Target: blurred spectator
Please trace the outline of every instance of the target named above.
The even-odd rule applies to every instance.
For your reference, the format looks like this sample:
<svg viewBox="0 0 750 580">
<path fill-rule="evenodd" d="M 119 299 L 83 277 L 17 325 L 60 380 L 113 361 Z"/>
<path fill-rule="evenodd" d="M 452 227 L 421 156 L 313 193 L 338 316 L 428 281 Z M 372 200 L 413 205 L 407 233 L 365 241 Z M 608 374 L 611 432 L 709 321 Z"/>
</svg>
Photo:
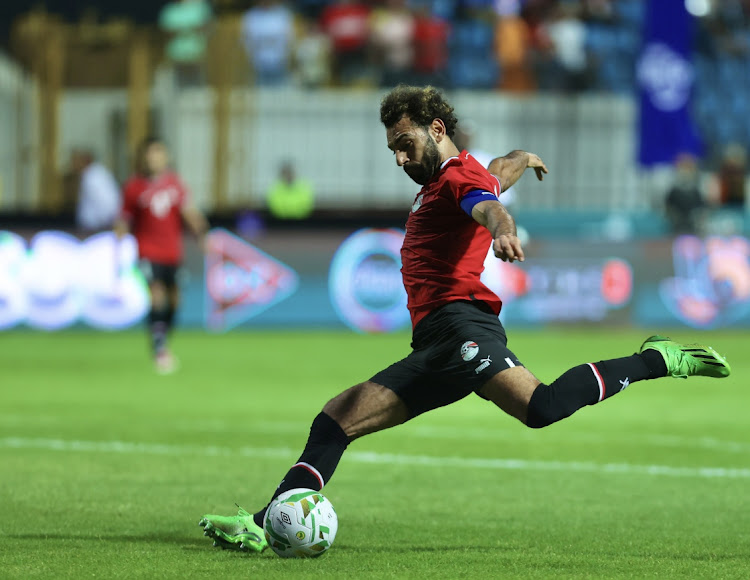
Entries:
<svg viewBox="0 0 750 580">
<path fill-rule="evenodd" d="M 482 19 L 482 20 L 491 18 L 494 5 L 496 0 L 459 0 L 457 3 L 457 17 L 461 19 Z"/>
<path fill-rule="evenodd" d="M 586 50 L 586 27 L 580 17 L 581 7 L 578 1 L 569 1 L 552 7 L 550 17 L 542 26 L 540 31 L 541 46 L 542 50 L 539 62 L 540 67 L 537 77 L 540 87 L 546 90 L 568 92 L 580 92 L 590 88 L 591 82 Z"/>
<path fill-rule="evenodd" d="M 704 211 L 706 207 L 706 203 L 700 188 L 700 181 L 697 160 L 691 154 L 681 154 L 675 162 L 675 180 L 665 199 L 665 210 L 667 219 L 670 223 L 671 231 L 676 234 L 700 234 L 704 228 Z"/>
<path fill-rule="evenodd" d="M 317 20 L 320 16 L 321 13 L 327 4 L 329 4 L 329 0 L 295 0 L 294 5 L 295 12 L 302 17 L 308 19 Z"/>
<path fill-rule="evenodd" d="M 415 9 L 414 32 L 414 60 L 413 67 L 415 75 L 414 82 L 419 85 L 431 85 L 442 86 L 446 84 L 445 70 L 448 62 L 448 37 L 450 30 L 449 24 L 444 20 L 432 14 L 429 5 L 425 2 L 420 2 Z"/>
<path fill-rule="evenodd" d="M 357 0 L 337 0 L 325 8 L 321 16 L 321 29 L 331 38 L 332 48 L 332 64 L 335 83 L 344 85 L 359 82 L 366 82 L 371 81 L 371 72 L 368 65 L 369 20 L 370 10 L 366 4 Z"/>
<path fill-rule="evenodd" d="M 248 58 L 252 65 L 256 84 L 260 86 L 284 85 L 289 80 L 289 69 L 294 31 L 294 21 L 292 13 L 278 0 L 258 0 L 255 6 L 248 10 L 244 15 L 242 21 L 242 39 Z"/>
<path fill-rule="evenodd" d="M 719 202 L 722 207 L 729 209 L 744 210 L 745 202 L 745 196 L 747 161 L 747 154 L 746 150 L 742 145 L 736 144 L 731 144 L 726 148 L 718 173 L 718 192 Z"/>
<path fill-rule="evenodd" d="M 535 85 L 529 60 L 530 31 L 527 22 L 520 16 L 521 6 L 521 0 L 497 0 L 495 4 L 496 17 L 495 34 L 495 43 L 497 56 L 502 72 L 500 88 L 505 91 L 524 92 L 534 90 Z"/>
<path fill-rule="evenodd" d="M 611 22 L 614 17 L 614 9 L 612 5 L 612 0 L 583 0 L 582 4 L 585 18 L 588 20 L 606 22 Z M 644 2 L 647 0 L 633 0 Z"/>
<path fill-rule="evenodd" d="M 414 51 L 413 45 L 415 29 L 415 21 L 414 16 L 407 6 L 406 0 L 385 0 L 383 6 L 374 10 L 371 15 L 370 28 L 371 43 L 374 50 L 375 60 L 381 73 L 380 82 L 381 86 L 391 87 L 411 80 Z"/>
<path fill-rule="evenodd" d="M 331 57 L 331 43 L 329 38 L 322 33 L 316 21 L 309 19 L 304 19 L 301 24 L 301 31 L 294 50 L 295 71 L 296 77 L 300 85 L 309 88 L 321 87 L 329 84 L 331 79 L 330 61 Z"/>
<path fill-rule="evenodd" d="M 179 0 L 169 3 L 164 6 L 159 15 L 159 27 L 170 35 L 166 48 L 167 58 L 176 66 L 177 81 L 180 86 L 200 84 L 203 79 L 203 72 L 202 65 L 205 55 L 207 42 L 206 37 L 207 28 L 212 16 L 210 5 L 206 0 Z"/>
<path fill-rule="evenodd" d="M 83 231 L 92 232 L 110 228 L 113 224 L 119 212 L 121 203 L 121 193 L 117 182 L 109 170 L 101 163 L 97 161 L 91 151 L 84 149 L 77 149 L 72 152 L 71 164 L 72 170 L 79 180 L 76 214 L 76 226 Z"/>
<path fill-rule="evenodd" d="M 743 0 L 722 0 L 714 4 L 713 29 L 715 46 L 719 51 L 729 55 L 744 57 L 750 52 L 750 47 L 748 43 L 748 8 Z"/>
<path fill-rule="evenodd" d="M 314 191 L 311 183 L 307 180 L 296 178 L 294 166 L 291 161 L 284 161 L 281 166 L 278 179 L 272 184 L 267 197 L 267 201 L 270 213 L 274 218 L 282 220 L 301 220 L 310 216 L 314 207 Z"/>
</svg>

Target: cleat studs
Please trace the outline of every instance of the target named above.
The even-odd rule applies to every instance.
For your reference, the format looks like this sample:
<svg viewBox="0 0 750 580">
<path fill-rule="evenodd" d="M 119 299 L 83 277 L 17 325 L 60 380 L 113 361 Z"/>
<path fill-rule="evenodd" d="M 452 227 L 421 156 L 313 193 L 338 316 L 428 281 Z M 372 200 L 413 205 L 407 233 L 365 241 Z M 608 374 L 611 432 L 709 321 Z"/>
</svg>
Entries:
<svg viewBox="0 0 750 580">
<path fill-rule="evenodd" d="M 215 539 L 213 542 L 213 547 L 218 547 L 219 545 L 217 541 Z"/>
</svg>

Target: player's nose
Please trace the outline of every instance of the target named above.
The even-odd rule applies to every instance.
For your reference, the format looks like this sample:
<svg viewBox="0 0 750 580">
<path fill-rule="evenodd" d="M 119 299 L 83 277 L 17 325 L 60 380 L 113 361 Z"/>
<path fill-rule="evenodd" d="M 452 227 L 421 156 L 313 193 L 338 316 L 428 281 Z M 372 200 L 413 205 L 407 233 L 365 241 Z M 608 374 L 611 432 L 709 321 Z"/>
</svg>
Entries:
<svg viewBox="0 0 750 580">
<path fill-rule="evenodd" d="M 396 160 L 399 167 L 401 167 L 409 161 L 408 157 L 406 153 L 407 152 L 398 151 L 396 154 Z"/>
</svg>

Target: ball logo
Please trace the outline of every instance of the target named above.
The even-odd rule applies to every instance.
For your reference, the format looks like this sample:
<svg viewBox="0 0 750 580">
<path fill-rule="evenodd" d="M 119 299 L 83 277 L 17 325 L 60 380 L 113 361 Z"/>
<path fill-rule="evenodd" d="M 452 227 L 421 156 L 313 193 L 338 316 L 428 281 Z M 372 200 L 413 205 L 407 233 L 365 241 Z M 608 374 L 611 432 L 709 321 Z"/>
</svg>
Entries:
<svg viewBox="0 0 750 580">
<path fill-rule="evenodd" d="M 462 359 L 467 362 L 475 358 L 479 351 L 479 347 L 478 344 L 472 341 L 468 341 L 462 344 L 460 351 Z"/>
<path fill-rule="evenodd" d="M 666 44 L 658 43 L 652 43 L 645 48 L 637 66 L 637 77 L 641 86 L 648 96 L 654 107 L 665 112 L 671 112 L 683 108 L 687 103 L 694 78 L 694 74 L 692 66 L 685 58 Z"/>
<path fill-rule="evenodd" d="M 284 524 L 289 525 L 293 524 L 290 517 L 287 513 L 283 512 L 280 515 L 282 520 Z"/>
<path fill-rule="evenodd" d="M 305 536 L 305 532 L 300 530 L 296 533 L 296 537 L 300 540 L 304 540 Z"/>
</svg>

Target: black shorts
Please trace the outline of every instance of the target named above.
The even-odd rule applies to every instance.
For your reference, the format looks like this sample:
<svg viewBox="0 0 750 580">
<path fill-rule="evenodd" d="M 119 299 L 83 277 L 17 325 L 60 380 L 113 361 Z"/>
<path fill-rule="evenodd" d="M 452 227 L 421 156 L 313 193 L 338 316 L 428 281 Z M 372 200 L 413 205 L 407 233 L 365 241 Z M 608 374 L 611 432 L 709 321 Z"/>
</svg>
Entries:
<svg viewBox="0 0 750 580">
<path fill-rule="evenodd" d="M 178 266 L 174 265 L 168 265 L 150 261 L 142 258 L 139 262 L 139 268 L 144 277 L 149 284 L 156 282 L 162 282 L 168 288 L 175 288 L 177 281 Z"/>
<path fill-rule="evenodd" d="M 496 314 L 483 302 L 456 301 L 441 307 L 420 321 L 414 331 L 412 344 L 413 352 L 405 358 L 373 376 L 371 381 L 389 388 L 404 401 L 413 417 L 430 410 L 453 403 L 478 390 L 497 373 L 514 366 L 523 366 L 515 355 L 508 349 L 505 331 Z"/>
</svg>

